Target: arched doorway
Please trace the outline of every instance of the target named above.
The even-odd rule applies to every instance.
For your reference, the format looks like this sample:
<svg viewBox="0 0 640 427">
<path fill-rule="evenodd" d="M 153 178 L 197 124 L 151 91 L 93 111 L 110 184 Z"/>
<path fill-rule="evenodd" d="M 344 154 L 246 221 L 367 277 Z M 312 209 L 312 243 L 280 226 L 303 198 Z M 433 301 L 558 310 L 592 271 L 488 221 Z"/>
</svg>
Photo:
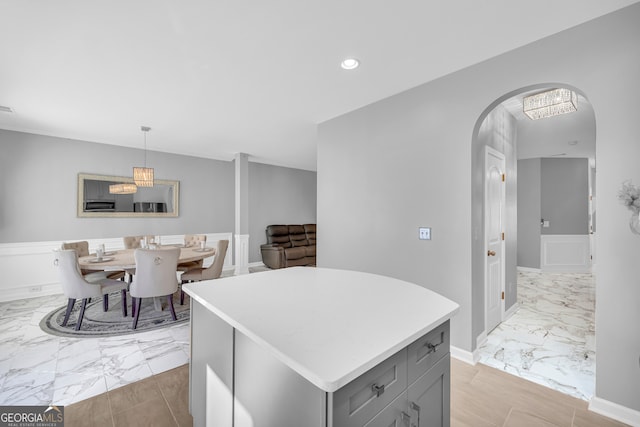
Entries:
<svg viewBox="0 0 640 427">
<path fill-rule="evenodd" d="M 480 361 L 583 399 L 589 399 L 593 394 L 595 379 L 595 347 L 594 343 L 595 285 L 591 275 L 592 233 L 595 229 L 591 199 L 595 194 L 595 114 L 585 95 L 574 87 L 553 83 L 520 88 L 495 100 L 479 118 L 474 131 L 472 147 L 472 251 L 474 320 L 485 327 L 474 331 Z M 488 236 L 490 214 L 487 198 L 487 167 L 485 162 L 487 149 L 502 154 L 505 159 L 505 202 L 502 220 L 503 260 L 500 289 L 490 283 L 491 271 L 488 260 L 492 251 L 487 249 L 487 242 L 496 236 Z M 576 112 L 539 120 L 531 120 L 522 112 L 523 97 L 560 87 L 576 92 L 578 108 Z M 491 307 L 496 307 L 494 298 L 500 298 L 499 325 L 492 334 Z"/>
</svg>

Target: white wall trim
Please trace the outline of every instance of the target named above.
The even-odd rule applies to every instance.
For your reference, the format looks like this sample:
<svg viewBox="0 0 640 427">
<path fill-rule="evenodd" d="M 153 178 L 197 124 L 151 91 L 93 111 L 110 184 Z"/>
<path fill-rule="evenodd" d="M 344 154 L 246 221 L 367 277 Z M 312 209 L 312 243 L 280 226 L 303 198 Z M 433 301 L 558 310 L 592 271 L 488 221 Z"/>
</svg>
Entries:
<svg viewBox="0 0 640 427">
<path fill-rule="evenodd" d="M 544 272 L 568 272 L 583 273 L 590 272 L 591 263 L 590 258 L 590 236 L 587 234 L 583 235 L 541 235 L 541 270 Z"/>
<path fill-rule="evenodd" d="M 235 234 L 235 241 L 236 245 L 235 250 L 235 275 L 249 274 L 248 264 L 249 252 L 249 234 Z"/>
<path fill-rule="evenodd" d="M 487 332 L 485 331 L 481 332 L 476 339 L 476 349 L 478 349 L 487 342 L 488 338 Z"/>
<path fill-rule="evenodd" d="M 542 269 L 538 268 L 534 268 L 517 266 L 517 270 L 523 272 L 529 272 L 540 273 Z"/>
<path fill-rule="evenodd" d="M 476 365 L 479 360 L 479 355 L 478 351 L 470 352 L 459 348 L 454 346 L 450 346 L 450 351 L 451 357 L 471 365 Z"/>
<path fill-rule="evenodd" d="M 601 398 L 594 396 L 589 403 L 589 410 L 612 419 L 634 426 L 640 426 L 640 412 Z"/>
<path fill-rule="evenodd" d="M 44 242 L 28 242 L 6 243 L 0 244 L 0 269 L 3 273 L 3 279 L 0 283 L 0 302 L 4 302 L 49 295 L 62 294 L 62 287 L 58 279 L 58 275 L 53 263 L 53 250 L 61 248 L 62 241 L 46 241 Z M 104 244 L 106 251 L 124 249 L 121 236 L 120 238 L 80 239 L 67 240 L 72 241 L 86 240 L 89 244 L 89 248 L 92 253 L 99 244 Z M 219 240 L 229 240 L 231 246 L 233 244 L 231 231 L 224 233 L 206 233 L 208 246 L 215 247 Z M 162 244 L 179 244 L 184 242 L 184 235 L 162 235 L 161 240 Z M 231 251 L 228 251 L 222 268 L 227 268 L 233 265 Z M 213 257 L 204 260 L 204 266 L 209 266 L 213 261 Z"/>
<path fill-rule="evenodd" d="M 503 322 L 507 320 L 520 308 L 520 304 L 517 302 L 516 302 L 507 310 L 503 313 L 503 317 L 502 320 Z"/>
</svg>

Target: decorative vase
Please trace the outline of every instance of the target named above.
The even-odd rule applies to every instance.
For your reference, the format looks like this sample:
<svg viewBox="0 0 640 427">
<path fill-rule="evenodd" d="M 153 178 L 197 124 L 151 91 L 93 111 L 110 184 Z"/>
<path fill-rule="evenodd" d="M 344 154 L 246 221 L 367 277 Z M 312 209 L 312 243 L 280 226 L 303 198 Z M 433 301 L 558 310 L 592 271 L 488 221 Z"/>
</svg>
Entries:
<svg viewBox="0 0 640 427">
<path fill-rule="evenodd" d="M 638 213 L 634 213 L 630 218 L 629 225 L 630 228 L 633 233 L 636 234 L 640 235 L 640 217 Z"/>
</svg>

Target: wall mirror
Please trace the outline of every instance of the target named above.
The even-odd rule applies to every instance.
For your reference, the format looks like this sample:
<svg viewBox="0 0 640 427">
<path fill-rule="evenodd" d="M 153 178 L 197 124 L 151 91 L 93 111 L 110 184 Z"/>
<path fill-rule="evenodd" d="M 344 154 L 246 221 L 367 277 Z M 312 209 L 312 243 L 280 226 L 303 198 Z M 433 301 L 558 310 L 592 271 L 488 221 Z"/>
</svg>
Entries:
<svg viewBox="0 0 640 427">
<path fill-rule="evenodd" d="M 78 192 L 77 213 L 78 217 L 178 217 L 179 211 L 179 181 L 155 179 L 153 187 L 137 187 L 135 194 L 111 194 L 110 185 L 121 184 L 133 184 L 133 179 L 128 177 L 109 176 L 80 173 L 78 177 Z"/>
</svg>

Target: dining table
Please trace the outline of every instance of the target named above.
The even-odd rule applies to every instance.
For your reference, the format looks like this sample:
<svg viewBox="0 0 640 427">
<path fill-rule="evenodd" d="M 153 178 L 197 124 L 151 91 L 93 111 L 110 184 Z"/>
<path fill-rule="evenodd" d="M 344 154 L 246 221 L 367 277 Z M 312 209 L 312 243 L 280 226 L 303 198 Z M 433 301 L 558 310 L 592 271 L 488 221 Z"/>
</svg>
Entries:
<svg viewBox="0 0 640 427">
<path fill-rule="evenodd" d="M 106 251 L 101 258 L 98 258 L 95 253 L 78 258 L 79 267 L 84 270 L 99 271 L 116 271 L 123 270 L 130 274 L 135 274 L 136 263 L 134 254 L 136 249 L 118 249 L 120 250 Z M 206 258 L 214 256 L 216 252 L 215 247 L 206 247 L 192 246 L 186 247 L 180 244 L 174 245 L 163 245 L 151 247 L 151 249 L 158 249 L 179 247 L 180 249 L 178 264 L 188 262 L 204 260 Z M 160 298 L 154 298 L 154 305 L 156 310 L 161 311 L 162 309 Z"/>
</svg>

